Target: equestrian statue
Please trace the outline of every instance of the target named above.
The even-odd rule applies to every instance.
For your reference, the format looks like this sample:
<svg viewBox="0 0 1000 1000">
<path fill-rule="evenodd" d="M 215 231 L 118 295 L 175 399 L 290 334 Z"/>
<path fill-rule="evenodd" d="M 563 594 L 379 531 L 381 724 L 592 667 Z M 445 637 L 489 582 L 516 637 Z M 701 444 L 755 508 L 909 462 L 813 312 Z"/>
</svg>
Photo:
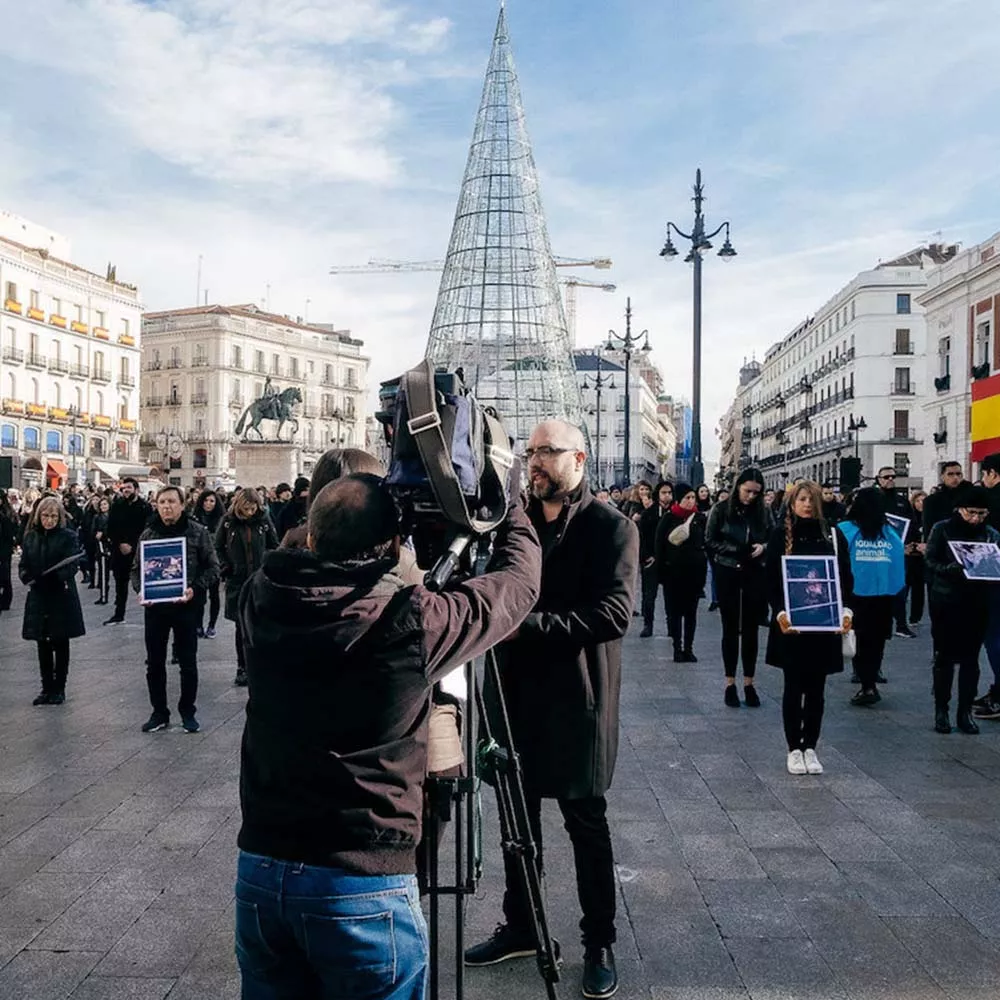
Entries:
<svg viewBox="0 0 1000 1000">
<path fill-rule="evenodd" d="M 281 440 L 281 431 L 286 422 L 291 425 L 290 440 L 298 430 L 298 422 L 292 414 L 293 404 L 302 402 L 302 393 L 298 387 L 292 386 L 279 393 L 272 384 L 270 376 L 265 381 L 263 395 L 251 403 L 242 414 L 235 428 L 236 435 L 243 434 L 243 441 L 248 441 L 251 430 L 256 432 L 260 441 L 265 441 L 264 436 L 260 429 L 260 425 L 263 420 L 271 420 L 279 423 L 274 440 Z"/>
</svg>

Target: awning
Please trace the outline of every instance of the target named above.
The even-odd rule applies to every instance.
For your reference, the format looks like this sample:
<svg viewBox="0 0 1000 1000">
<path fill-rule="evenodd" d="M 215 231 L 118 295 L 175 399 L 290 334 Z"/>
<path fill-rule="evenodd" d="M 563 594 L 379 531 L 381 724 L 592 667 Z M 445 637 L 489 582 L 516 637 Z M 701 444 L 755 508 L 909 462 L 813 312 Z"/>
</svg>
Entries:
<svg viewBox="0 0 1000 1000">
<path fill-rule="evenodd" d="M 89 465 L 92 470 L 99 472 L 102 476 L 116 481 L 128 476 L 141 480 L 149 479 L 153 470 L 148 466 L 121 464 L 111 461 L 91 459 Z"/>
<path fill-rule="evenodd" d="M 49 459 L 47 463 L 46 478 L 55 478 L 64 479 L 68 478 L 69 470 L 67 465 L 61 461 L 53 459 Z"/>
</svg>

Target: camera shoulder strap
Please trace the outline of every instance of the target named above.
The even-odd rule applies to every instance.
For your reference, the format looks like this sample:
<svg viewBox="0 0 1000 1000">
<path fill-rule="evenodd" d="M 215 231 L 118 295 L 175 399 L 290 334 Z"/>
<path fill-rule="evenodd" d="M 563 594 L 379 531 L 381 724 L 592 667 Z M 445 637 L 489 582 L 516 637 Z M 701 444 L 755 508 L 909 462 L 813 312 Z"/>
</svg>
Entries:
<svg viewBox="0 0 1000 1000">
<path fill-rule="evenodd" d="M 432 363 L 427 359 L 402 376 L 401 387 L 404 393 L 409 417 L 407 427 L 416 444 L 436 498 L 444 514 L 452 521 L 480 534 L 492 531 L 503 521 L 507 511 L 507 501 L 505 489 L 506 475 L 513 463 L 513 455 L 506 446 L 507 439 L 501 423 L 489 413 L 485 413 L 485 467 L 482 484 L 491 494 L 479 512 L 484 517 L 476 517 L 470 512 L 452 463 L 448 444 L 442 431 L 442 421 L 438 408 Z"/>
</svg>

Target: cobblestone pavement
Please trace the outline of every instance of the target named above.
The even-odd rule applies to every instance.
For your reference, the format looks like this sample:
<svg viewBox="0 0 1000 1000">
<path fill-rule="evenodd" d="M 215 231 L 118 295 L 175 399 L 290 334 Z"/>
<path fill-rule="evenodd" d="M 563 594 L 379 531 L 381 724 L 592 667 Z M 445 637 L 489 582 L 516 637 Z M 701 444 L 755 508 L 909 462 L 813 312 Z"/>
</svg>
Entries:
<svg viewBox="0 0 1000 1000">
<path fill-rule="evenodd" d="M 717 616 L 702 613 L 697 666 L 669 663 L 662 625 L 652 640 L 626 639 L 620 760 L 610 804 L 620 883 L 618 956 L 623 997 L 656 1000 L 994 1000 L 1000 995 L 1000 724 L 985 723 L 980 738 L 932 733 L 928 638 L 890 644 L 884 702 L 876 709 L 852 709 L 846 675 L 830 680 L 821 756 L 828 770 L 823 777 L 792 778 L 784 770 L 777 671 L 761 667 L 762 709 L 723 707 Z M 31 708 L 38 685 L 33 648 L 20 640 L 20 587 L 13 612 L 0 616 L 0 1000 L 140 1000 L 238 997 L 239 987 L 232 943 L 235 835 L 239 824 L 237 777 L 244 694 L 233 686 L 232 626 L 225 622 L 216 641 L 201 643 L 200 735 L 139 733 L 149 710 L 145 693 L 140 609 L 130 607 L 128 625 L 103 629 L 90 591 L 82 590 L 90 633 L 74 643 L 66 706 Z M 577 996 L 581 966 L 574 881 L 568 843 L 552 807 L 546 817 L 549 917 L 565 954 L 560 996 Z M 532 962 L 468 971 L 468 997 L 545 996 Z M 486 876 L 468 915 L 468 939 L 490 932 L 498 918 L 501 886 L 493 809 L 485 819 Z"/>
</svg>

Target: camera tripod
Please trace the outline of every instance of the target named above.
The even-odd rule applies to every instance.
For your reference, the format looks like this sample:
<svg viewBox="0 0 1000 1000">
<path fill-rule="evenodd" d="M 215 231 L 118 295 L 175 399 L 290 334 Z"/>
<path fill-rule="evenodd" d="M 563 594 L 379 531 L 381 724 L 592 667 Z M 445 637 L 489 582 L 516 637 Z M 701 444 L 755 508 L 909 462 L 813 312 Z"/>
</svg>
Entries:
<svg viewBox="0 0 1000 1000">
<path fill-rule="evenodd" d="M 454 897 L 455 918 L 455 999 L 464 997 L 464 924 L 466 897 L 475 893 L 482 871 L 478 837 L 480 812 L 477 785 L 479 779 L 494 787 L 497 799 L 501 844 L 505 860 L 513 860 L 531 915 L 531 932 L 537 947 L 537 963 L 550 1000 L 555 1000 L 559 969 L 545 911 L 538 853 L 529 822 L 520 757 L 515 749 L 496 651 L 490 650 L 477 662 L 465 664 L 465 681 L 470 703 L 463 722 L 462 739 L 465 759 L 465 774 L 453 777 L 429 777 L 424 788 L 429 810 L 421 847 L 424 857 L 421 891 L 427 893 L 429 906 L 430 956 L 429 998 L 435 1000 L 440 998 L 440 906 L 442 897 Z M 454 882 L 441 885 L 439 858 L 440 825 L 453 817 L 454 836 Z M 428 576 L 428 586 L 443 586 L 439 566 Z M 457 560 L 451 560 L 446 580 Z"/>
</svg>

